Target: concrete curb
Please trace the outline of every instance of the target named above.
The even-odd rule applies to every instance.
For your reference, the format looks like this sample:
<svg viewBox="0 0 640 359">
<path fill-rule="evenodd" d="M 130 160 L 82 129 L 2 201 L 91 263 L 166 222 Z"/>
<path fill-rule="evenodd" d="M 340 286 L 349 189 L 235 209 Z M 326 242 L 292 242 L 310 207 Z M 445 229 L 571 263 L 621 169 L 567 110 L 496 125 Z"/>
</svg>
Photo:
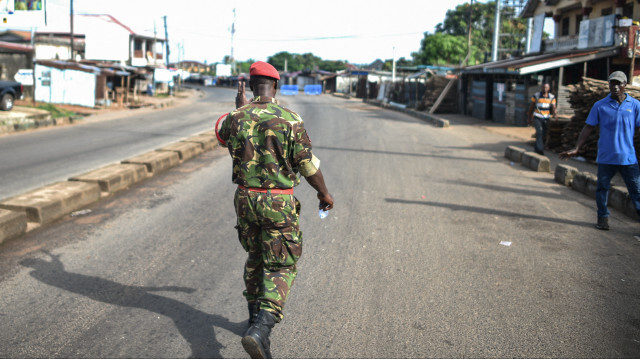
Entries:
<svg viewBox="0 0 640 359">
<path fill-rule="evenodd" d="M 571 186 L 573 189 L 586 195 L 592 198 L 595 198 L 595 196 L 597 185 L 597 176 L 591 173 L 585 172 L 578 172 L 574 177 Z"/>
<path fill-rule="evenodd" d="M 70 177 L 69 181 L 55 183 L 11 198 L 0 202 L 0 243 L 10 239 L 16 238 L 34 229 L 54 222 L 59 219 L 112 194 L 126 189 L 135 184 L 180 164 L 185 161 L 217 147 L 217 140 L 213 131 L 207 131 L 184 139 L 158 149 L 125 160 L 120 163 L 113 164 L 79 175 Z"/>
<path fill-rule="evenodd" d="M 554 173 L 554 179 L 556 182 L 566 186 L 570 186 L 571 185 L 576 174 L 579 172 L 577 168 L 565 164 L 561 164 L 556 167 Z"/>
<path fill-rule="evenodd" d="M 550 160 L 545 156 L 532 152 L 525 152 L 522 156 L 522 165 L 531 169 L 538 172 L 550 172 Z"/>
<path fill-rule="evenodd" d="M 79 182 L 69 181 L 55 183 L 0 202 L 0 208 L 25 213 L 27 217 L 27 222 L 33 222 L 40 225 L 44 224 L 48 224 L 60 218 L 65 215 L 82 208 L 100 199 L 100 186 L 96 183 Z M 4 224 L 0 228 L 4 228 Z"/>
<path fill-rule="evenodd" d="M 77 176 L 69 178 L 69 181 L 76 181 L 96 183 L 100 186 L 100 190 L 104 193 L 103 197 L 125 189 L 145 179 L 149 176 L 145 165 L 141 164 L 114 164 Z"/>
<path fill-rule="evenodd" d="M 122 161 L 123 164 L 141 164 L 146 166 L 148 172 L 152 175 L 154 175 L 177 165 L 180 163 L 180 157 L 177 151 L 162 151 L 154 150 L 141 155 Z"/>
<path fill-rule="evenodd" d="M 27 229 L 27 217 L 26 212 L 22 212 L 0 209 L 0 244 L 6 239 L 14 238 L 21 235 L 25 233 Z"/>
<path fill-rule="evenodd" d="M 180 161 L 184 161 L 192 158 L 204 152 L 202 145 L 200 143 L 190 142 L 178 142 L 164 147 L 156 150 L 157 151 L 165 151 L 174 152 L 178 154 Z"/>
<path fill-rule="evenodd" d="M 517 163 L 521 163 L 522 162 L 522 158 L 526 150 L 522 148 L 515 146 L 508 146 L 505 150 L 505 157 L 510 160 Z"/>
<path fill-rule="evenodd" d="M 363 100 L 365 103 L 378 106 L 383 108 L 401 112 L 408 114 L 412 116 L 423 120 L 432 124 L 437 127 L 444 128 L 450 127 L 449 121 L 428 113 L 424 112 L 417 111 L 410 109 L 395 106 L 376 100 Z"/>
<path fill-rule="evenodd" d="M 588 172 L 580 172 L 577 168 L 564 164 L 559 164 L 555 167 L 554 174 L 554 181 L 565 186 L 569 186 L 574 190 L 595 199 L 597 186 L 597 176 Z M 522 156 L 522 164 L 526 167 L 539 172 L 549 172 L 550 163 L 548 158 L 533 152 L 527 152 L 523 149 L 516 146 L 508 146 L 505 150 L 505 158 L 515 162 Z M 618 210 L 633 219 L 638 220 L 640 217 L 636 211 L 630 198 L 626 188 L 618 186 L 612 186 L 609 192 L 608 203 L 609 207 Z"/>
</svg>

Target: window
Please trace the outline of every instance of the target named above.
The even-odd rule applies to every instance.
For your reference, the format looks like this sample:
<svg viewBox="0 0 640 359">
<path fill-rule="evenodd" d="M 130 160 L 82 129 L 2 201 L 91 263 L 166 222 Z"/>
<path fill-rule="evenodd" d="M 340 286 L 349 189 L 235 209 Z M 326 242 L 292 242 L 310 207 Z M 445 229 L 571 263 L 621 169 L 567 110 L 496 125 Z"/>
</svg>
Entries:
<svg viewBox="0 0 640 359">
<path fill-rule="evenodd" d="M 633 17 L 633 8 L 634 4 L 635 3 L 631 2 L 623 5 L 622 16 L 627 18 L 632 19 Z"/>
<path fill-rule="evenodd" d="M 612 7 L 608 7 L 601 10 L 601 16 L 604 16 L 613 14 L 613 9 Z"/>
<path fill-rule="evenodd" d="M 582 14 L 578 14 L 577 16 L 576 14 L 576 19 L 575 34 L 579 34 L 580 32 L 580 24 L 582 20 L 583 16 Z"/>
<path fill-rule="evenodd" d="M 569 34 L 569 20 L 571 20 L 567 17 L 566 17 L 562 19 L 561 26 L 561 36 L 568 36 Z"/>
</svg>

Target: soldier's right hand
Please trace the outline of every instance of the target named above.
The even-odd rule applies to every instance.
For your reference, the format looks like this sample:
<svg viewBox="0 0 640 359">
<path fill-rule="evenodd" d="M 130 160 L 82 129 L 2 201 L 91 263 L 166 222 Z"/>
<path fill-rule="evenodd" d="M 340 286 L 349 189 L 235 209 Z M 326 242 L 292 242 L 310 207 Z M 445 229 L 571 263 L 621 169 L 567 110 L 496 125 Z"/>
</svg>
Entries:
<svg viewBox="0 0 640 359">
<path fill-rule="evenodd" d="M 236 102 L 236 108 L 239 108 L 249 103 L 249 102 L 246 97 L 245 92 L 245 84 L 244 80 L 240 80 L 238 83 L 238 91 L 235 102 Z"/>
</svg>

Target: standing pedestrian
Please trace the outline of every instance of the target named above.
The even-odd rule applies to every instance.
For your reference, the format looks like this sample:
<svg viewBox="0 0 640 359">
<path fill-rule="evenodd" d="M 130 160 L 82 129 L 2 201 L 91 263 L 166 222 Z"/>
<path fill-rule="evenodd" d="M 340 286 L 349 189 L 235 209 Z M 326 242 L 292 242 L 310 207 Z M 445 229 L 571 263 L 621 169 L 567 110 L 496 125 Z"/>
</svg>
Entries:
<svg viewBox="0 0 640 359">
<path fill-rule="evenodd" d="M 543 156 L 544 154 L 545 143 L 549 127 L 549 122 L 552 117 L 557 121 L 556 106 L 556 98 L 550 91 L 550 83 L 544 83 L 541 88 L 541 91 L 534 94 L 531 99 L 531 104 L 528 111 L 528 124 L 533 125 L 536 131 L 536 139 L 534 147 L 535 152 Z"/>
<path fill-rule="evenodd" d="M 640 126 L 640 101 L 625 93 L 627 78 L 623 71 L 614 71 L 608 78 L 608 83 L 610 95 L 600 100 L 594 104 L 587 118 L 586 123 L 580 134 L 575 148 L 561 153 L 560 158 L 565 159 L 577 155 L 596 126 L 598 126 L 600 131 L 598 143 L 597 162 L 598 166 L 596 195 L 597 213 L 597 221 L 596 228 L 603 230 L 609 230 L 608 218 L 610 213 L 607 207 L 608 195 L 611 181 L 616 172 L 620 173 L 628 189 L 629 195 L 636 210 L 640 216 L 640 172 L 633 142 L 634 134 Z"/>
<path fill-rule="evenodd" d="M 333 208 L 334 201 L 325 184 L 318 159 L 312 153 L 312 147 L 301 117 L 297 114 L 279 105 L 275 98 L 280 77 L 276 69 L 270 64 L 258 61 L 250 66 L 250 87 L 255 98 L 247 102 L 244 91 L 244 81 L 239 83 L 236 104 L 237 109 L 224 118 L 217 133 L 219 142 L 228 149 L 233 161 L 232 181 L 237 185 L 234 201 L 237 218 L 237 229 L 241 245 L 248 254 L 244 272 L 245 289 L 243 293 L 248 303 L 249 315 L 249 326 L 242 339 L 242 345 L 252 358 L 271 358 L 269 337 L 272 327 L 283 318 L 283 308 L 297 273 L 296 264 L 302 252 L 302 233 L 299 228 L 300 203 L 293 194 L 293 187 L 300 183 L 299 172 L 316 191 L 320 209 L 329 210 Z"/>
</svg>

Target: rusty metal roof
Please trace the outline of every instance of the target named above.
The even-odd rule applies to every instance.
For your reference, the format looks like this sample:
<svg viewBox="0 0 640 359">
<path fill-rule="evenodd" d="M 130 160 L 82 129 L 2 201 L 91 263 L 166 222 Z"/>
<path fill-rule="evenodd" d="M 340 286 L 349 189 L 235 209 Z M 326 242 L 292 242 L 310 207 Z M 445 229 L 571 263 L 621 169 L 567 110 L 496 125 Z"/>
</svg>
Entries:
<svg viewBox="0 0 640 359">
<path fill-rule="evenodd" d="M 523 75 L 538 72 L 593 60 L 600 58 L 615 56 L 619 54 L 620 48 L 617 46 L 613 47 L 583 50 L 575 50 L 559 53 L 555 52 L 503 60 L 476 65 L 466 67 L 461 71 L 464 73 L 503 73 Z"/>
</svg>

